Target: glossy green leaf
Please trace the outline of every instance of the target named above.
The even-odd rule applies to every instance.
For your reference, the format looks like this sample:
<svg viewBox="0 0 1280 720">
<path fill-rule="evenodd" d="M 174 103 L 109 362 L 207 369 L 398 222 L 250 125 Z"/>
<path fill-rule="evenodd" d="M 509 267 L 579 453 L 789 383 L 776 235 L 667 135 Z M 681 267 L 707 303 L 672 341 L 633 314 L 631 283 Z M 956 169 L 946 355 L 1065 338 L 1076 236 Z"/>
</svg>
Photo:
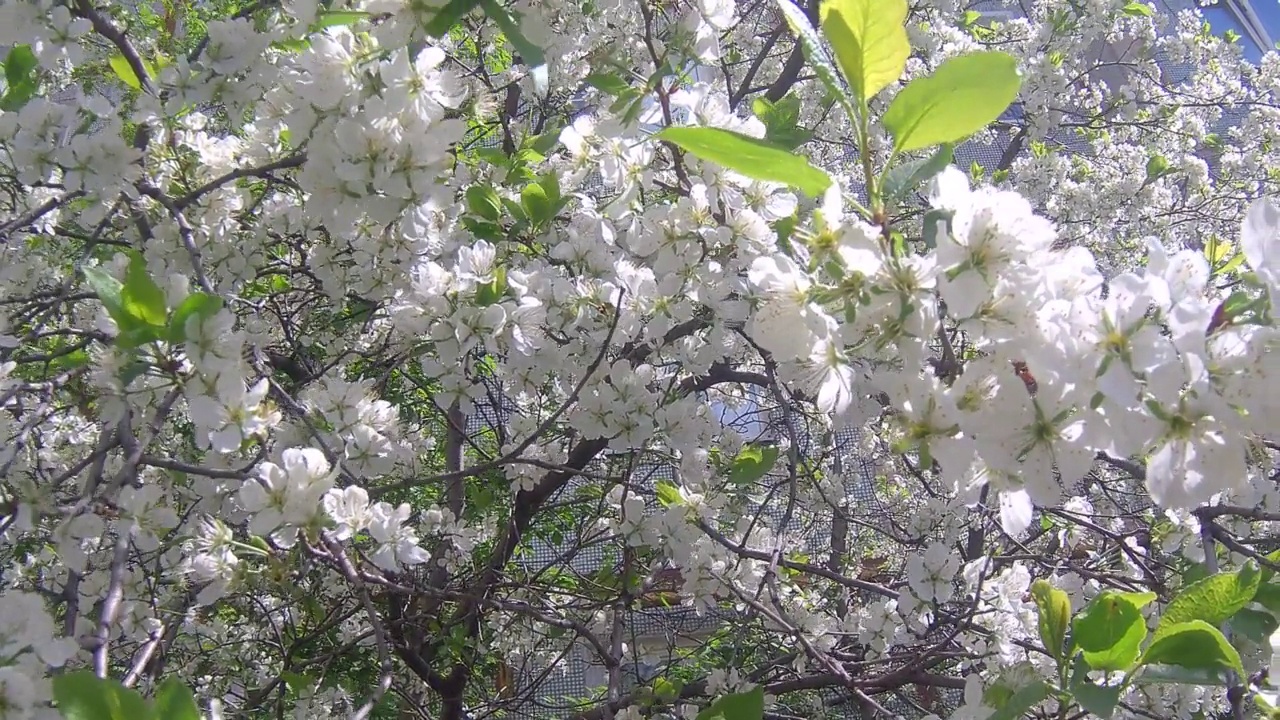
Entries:
<svg viewBox="0 0 1280 720">
<path fill-rule="evenodd" d="M 184 342 L 188 339 L 187 328 L 188 321 L 193 317 L 208 318 L 216 314 L 222 308 L 223 300 L 219 297 L 202 292 L 195 292 L 184 299 L 174 310 L 169 320 L 168 339 L 170 343 L 175 344 Z"/>
<path fill-rule="evenodd" d="M 1167 159 L 1160 155 L 1152 155 L 1148 160 L 1146 167 L 1146 175 L 1148 180 L 1154 180 L 1168 173 L 1169 165 Z"/>
<path fill-rule="evenodd" d="M 502 203 L 495 189 L 486 185 L 478 185 L 468 188 L 465 194 L 469 211 L 482 218 L 492 221 L 498 220 L 502 214 Z"/>
<path fill-rule="evenodd" d="M 101 267 L 94 266 L 82 268 L 86 284 L 95 293 L 117 325 L 122 331 L 137 323 L 125 309 L 122 298 L 123 284 Z"/>
<path fill-rule="evenodd" d="M 1201 620 L 1211 625 L 1220 625 L 1244 607 L 1253 599 L 1261 580 L 1261 573 L 1256 563 L 1249 561 L 1236 572 L 1218 573 L 1202 579 L 1188 586 L 1173 598 L 1162 614 L 1155 634 L 1158 638 L 1169 627 L 1180 625 L 1192 620 Z"/>
<path fill-rule="evenodd" d="M 126 58 L 121 54 L 117 54 L 110 57 L 108 62 L 111 68 L 117 77 L 128 86 L 136 90 L 141 89 L 141 82 L 138 76 Z"/>
<path fill-rule="evenodd" d="M 150 703 L 137 691 L 123 687 L 118 680 L 108 680 L 106 682 L 113 710 L 112 720 L 135 720 L 153 717 L 153 711 Z"/>
<path fill-rule="evenodd" d="M 664 677 L 659 677 L 653 681 L 653 691 L 656 698 L 662 702 L 671 703 L 678 699 L 683 684 L 678 680 Z"/>
<path fill-rule="evenodd" d="M 895 201 L 918 188 L 941 172 L 953 161 L 953 146 L 944 143 L 933 153 L 927 157 L 907 161 L 899 164 L 885 173 L 882 183 L 883 192 L 886 200 Z"/>
<path fill-rule="evenodd" d="M 121 301 L 125 311 L 140 322 L 151 326 L 166 326 L 168 316 L 165 293 L 153 280 L 148 272 L 145 260 L 137 252 L 131 252 L 125 279 L 121 291 Z"/>
<path fill-rule="evenodd" d="M 679 504 L 681 500 L 681 496 L 679 490 L 673 483 L 666 481 L 658 481 L 655 486 L 655 491 L 658 502 L 661 506 L 666 507 Z"/>
<path fill-rule="evenodd" d="M 361 11 L 343 11 L 331 10 L 322 12 L 318 16 L 316 21 L 311 28 L 314 33 L 330 27 L 349 26 L 371 17 L 369 13 Z"/>
<path fill-rule="evenodd" d="M 805 12 L 791 0 L 774 0 L 792 33 L 796 35 L 808 63 L 833 99 L 837 99 L 850 117 L 854 117 L 857 112 L 850 100 L 848 94 L 838 79 L 833 62 Z"/>
<path fill-rule="evenodd" d="M 9 86 L 6 92 L 0 99 L 0 109 L 9 112 L 15 112 L 21 109 L 35 94 L 38 88 L 34 79 L 30 78 L 21 83 Z"/>
<path fill-rule="evenodd" d="M 1261 575 L 1261 583 L 1268 583 L 1277 575 L 1276 571 L 1266 565 L 1259 563 Z M 1280 549 L 1262 556 L 1266 561 L 1273 565 L 1280 564 Z"/>
<path fill-rule="evenodd" d="M 1091 682 L 1086 678 L 1077 678 L 1071 687 L 1072 696 L 1082 709 L 1102 720 L 1110 720 L 1118 703 L 1123 687 L 1119 685 L 1100 686 Z"/>
<path fill-rule="evenodd" d="M 1228 620 L 1232 634 L 1242 636 L 1256 643 L 1264 643 L 1280 629 L 1280 623 L 1272 612 L 1243 608 Z"/>
<path fill-rule="evenodd" d="M 484 307 L 497 303 L 504 297 L 508 288 L 508 284 L 505 269 L 499 268 L 495 273 L 494 279 L 488 283 L 476 287 L 475 301 L 477 306 Z"/>
<path fill-rule="evenodd" d="M 696 716 L 696 720 L 762 720 L 764 712 L 764 692 L 763 687 L 757 685 L 754 689 L 746 692 L 727 695 L 720 698 Z"/>
<path fill-rule="evenodd" d="M 730 481 L 737 484 L 751 484 L 763 478 L 775 465 L 779 456 L 779 451 L 778 447 L 756 444 L 751 444 L 744 447 L 734 459 L 729 469 L 728 476 Z"/>
<path fill-rule="evenodd" d="M 113 714 L 111 694 L 104 680 L 100 679 L 90 671 L 81 670 L 54 676 L 52 680 L 52 696 L 60 712 L 65 720 L 112 720 Z"/>
<path fill-rule="evenodd" d="M 1128 670 L 1138 658 L 1141 645 L 1147 634 L 1145 622 L 1139 609 L 1129 600 L 1114 591 L 1103 591 L 1076 616 L 1072 625 L 1075 645 L 1082 650 L 1085 661 L 1094 669 L 1111 671 Z"/>
<path fill-rule="evenodd" d="M 549 172 L 541 177 L 538 181 L 538 185 L 543 189 L 552 208 L 551 216 L 553 217 L 559 210 L 562 204 L 562 198 L 558 175 L 554 172 Z"/>
<path fill-rule="evenodd" d="M 910 46 L 904 23 L 908 10 L 907 0 L 825 0 L 819 7 L 820 23 L 842 72 L 858 98 L 864 102 L 875 96 L 878 92 L 901 77 L 910 53 Z"/>
<path fill-rule="evenodd" d="M 1272 583 L 1265 583 L 1259 585 L 1252 601 L 1260 604 L 1270 610 L 1275 614 L 1280 615 L 1280 584 Z"/>
<path fill-rule="evenodd" d="M 551 152 L 560 141 L 560 136 L 564 126 L 559 123 L 553 123 L 541 133 L 528 139 L 528 147 L 534 151 L 545 156 Z"/>
<path fill-rule="evenodd" d="M 8 51 L 4 63 L 4 72 L 7 84 L 9 88 L 28 81 L 39 64 L 37 58 L 29 45 L 24 44 L 15 46 Z"/>
<path fill-rule="evenodd" d="M 434 38 L 443 37 L 456 24 L 479 6 L 479 0 L 450 0 L 436 12 L 434 16 L 423 26 L 427 35 Z"/>
<path fill-rule="evenodd" d="M 719 165 L 753 179 L 781 183 L 800 190 L 811 196 L 818 197 L 831 185 L 831 178 L 822 170 L 810 164 L 807 159 L 754 138 L 723 129 L 706 127 L 670 127 L 657 134 L 659 138 L 673 143 L 696 157 Z"/>
<path fill-rule="evenodd" d="M 1031 594 L 1038 610 L 1038 625 L 1041 641 L 1050 654 L 1056 658 L 1062 658 L 1063 644 L 1071 617 L 1071 606 L 1069 598 L 1065 592 L 1052 586 L 1045 579 L 1039 579 L 1031 584 Z"/>
<path fill-rule="evenodd" d="M 752 103 L 753 112 L 765 125 L 765 140 L 786 150 L 793 150 L 812 138 L 812 133 L 798 126 L 801 104 L 799 98 L 793 95 L 787 95 L 774 103 L 763 97 L 756 97 Z"/>
<path fill-rule="evenodd" d="M 300 693 L 312 690 L 316 687 L 317 683 L 315 679 L 305 674 L 289 671 L 285 671 L 280 674 L 281 681 L 282 679 L 290 689 Z"/>
<path fill-rule="evenodd" d="M 933 74 L 915 79 L 899 92 L 884 114 L 882 121 L 895 139 L 895 149 L 899 151 L 913 150 L 945 143 L 955 143 L 984 128 L 999 117 L 1017 97 L 1021 81 L 1014 58 L 1006 53 L 995 51 L 981 51 L 955 57 L 942 63 Z"/>
<path fill-rule="evenodd" d="M 1133 1 L 1124 6 L 1123 11 L 1126 14 L 1132 16 L 1151 17 L 1154 12 L 1150 6 L 1142 2 Z"/>
<path fill-rule="evenodd" d="M 1163 664 L 1196 669 L 1213 669 L 1218 668 L 1234 670 L 1239 678 L 1245 676 L 1240 656 L 1217 628 L 1202 620 L 1198 619 L 1166 626 L 1156 637 L 1142 656 L 1141 664 Z"/>
<path fill-rule="evenodd" d="M 631 89 L 630 84 L 619 75 L 612 73 L 593 73 L 584 78 L 585 83 L 607 94 L 616 96 L 622 94 Z"/>
<path fill-rule="evenodd" d="M 162 682 L 156 692 L 154 700 L 154 715 L 157 720 L 200 720 L 201 716 L 194 694 L 183 682 L 173 675 Z"/>
<path fill-rule="evenodd" d="M 1117 590 L 1116 594 L 1132 603 L 1136 608 L 1141 609 L 1157 599 L 1158 595 L 1153 592 L 1118 592 Z"/>
<path fill-rule="evenodd" d="M 1036 680 L 1031 684 L 1021 688 L 1015 692 L 998 707 L 995 712 L 988 716 L 986 720 L 1019 720 L 1031 709 L 1048 698 L 1050 694 L 1050 687 L 1042 681 Z"/>
<path fill-rule="evenodd" d="M 529 184 L 521 191 L 521 205 L 527 218 L 536 226 L 540 226 L 550 221 L 554 214 L 554 207 L 544 188 L 537 184 Z"/>
<path fill-rule="evenodd" d="M 142 696 L 135 691 L 123 687 L 118 681 L 100 679 L 89 670 L 79 670 L 55 676 L 52 680 L 52 695 L 64 720 L 146 720 L 153 716 L 152 710 Z"/>
<path fill-rule="evenodd" d="M 1152 663 L 1143 666 L 1140 672 L 1133 677 L 1133 683 L 1138 684 L 1174 684 L 1197 685 L 1209 687 L 1225 687 L 1226 683 L 1222 673 L 1217 670 L 1187 668 L 1164 664 Z"/>
</svg>

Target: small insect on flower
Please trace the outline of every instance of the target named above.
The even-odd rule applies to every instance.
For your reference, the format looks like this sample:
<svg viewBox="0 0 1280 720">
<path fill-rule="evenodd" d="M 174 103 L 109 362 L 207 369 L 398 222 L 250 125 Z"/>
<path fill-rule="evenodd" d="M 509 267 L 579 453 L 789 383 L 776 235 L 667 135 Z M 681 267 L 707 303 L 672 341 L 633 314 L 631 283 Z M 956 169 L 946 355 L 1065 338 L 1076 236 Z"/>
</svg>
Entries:
<svg viewBox="0 0 1280 720">
<path fill-rule="evenodd" d="M 1038 392 L 1038 384 L 1035 378 L 1029 370 L 1027 364 L 1021 360 L 1013 360 L 1011 363 L 1015 373 L 1023 382 L 1029 394 L 1033 396 Z"/>
</svg>

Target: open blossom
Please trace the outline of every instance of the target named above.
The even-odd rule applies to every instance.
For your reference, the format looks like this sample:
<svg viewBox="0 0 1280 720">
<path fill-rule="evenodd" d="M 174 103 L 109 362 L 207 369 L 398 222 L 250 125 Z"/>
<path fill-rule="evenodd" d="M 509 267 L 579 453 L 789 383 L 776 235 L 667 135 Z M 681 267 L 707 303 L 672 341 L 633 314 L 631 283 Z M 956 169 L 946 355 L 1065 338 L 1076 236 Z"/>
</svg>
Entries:
<svg viewBox="0 0 1280 720">
<path fill-rule="evenodd" d="M 289 448 L 282 455 L 283 466 L 266 461 L 259 468 L 258 477 L 244 482 L 239 491 L 239 496 L 245 510 L 253 514 L 248 530 L 255 535 L 270 535 L 282 545 L 293 544 L 298 529 L 309 524 L 321 512 L 321 500 L 333 484 L 336 474 L 321 451 L 313 448 Z"/>
<path fill-rule="evenodd" d="M 343 489 L 331 489 L 324 496 L 322 502 L 325 510 L 337 525 L 334 535 L 335 539 L 340 541 L 347 540 L 354 534 L 365 530 L 373 519 L 368 493 L 360 486 L 350 486 Z"/>
<path fill-rule="evenodd" d="M 416 532 L 412 527 L 405 525 L 412 512 L 408 503 L 393 507 L 389 503 L 379 502 L 371 508 L 368 530 L 372 539 L 380 545 L 370 558 L 382 568 L 393 571 L 399 570 L 401 565 L 414 565 L 423 563 L 430 559 L 429 554 L 419 546 Z"/>
<path fill-rule="evenodd" d="M 279 414 L 268 409 L 264 404 L 268 386 L 267 379 L 262 379 L 246 390 L 240 379 L 231 374 L 221 375 L 215 389 L 216 395 L 197 395 L 188 399 L 192 420 L 199 429 L 206 445 L 219 452 L 229 453 L 238 449 L 243 441 L 259 435 L 279 420 Z"/>
</svg>

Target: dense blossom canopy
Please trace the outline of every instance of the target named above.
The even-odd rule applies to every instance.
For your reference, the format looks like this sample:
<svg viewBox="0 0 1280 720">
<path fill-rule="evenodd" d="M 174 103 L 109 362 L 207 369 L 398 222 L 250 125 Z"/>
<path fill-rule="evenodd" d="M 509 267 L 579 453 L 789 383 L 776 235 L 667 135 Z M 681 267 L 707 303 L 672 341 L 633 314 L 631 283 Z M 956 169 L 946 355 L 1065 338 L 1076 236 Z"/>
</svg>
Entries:
<svg viewBox="0 0 1280 720">
<path fill-rule="evenodd" d="M 191 686 L 205 717 L 692 717 L 716 699 L 760 687 L 774 717 L 987 717 L 997 709 L 1126 717 L 1242 717 L 1280 612 L 1275 550 L 1280 363 L 1271 309 L 1280 293 L 1280 205 L 1269 200 L 1280 161 L 1280 55 L 1250 64 L 1191 9 L 1172 16 L 1129 0 L 1034 0 L 1016 20 L 952 0 L 680 1 L 174 0 L 138 5 L 87 0 L 0 0 L 0 45 L 9 47 L 0 104 L 0 696 L 0 718 L 60 718 L 58 679 L 79 668 L 161 697 L 171 676 Z M 966 98 L 918 84 L 948 112 L 945 129 L 902 120 L 909 85 L 954 72 L 961 58 L 1018 68 L 1006 104 L 964 132 Z M 1119 661 L 1089 640 L 1104 608 L 1232 644 L 1178 679 L 1150 669 L 1189 664 L 1152 642 Z M 664 604 L 715 620 L 655 661 L 635 627 Z M 1217 572 L 1250 590 L 1195 613 L 1174 596 Z M 603 678 L 571 699 L 546 689 L 572 658 L 589 658 Z M 1082 669 L 1073 675 L 1050 609 L 1064 596 Z M 696 145 L 710 136 L 740 149 L 724 157 Z M 718 128 L 735 134 L 668 134 L 668 128 Z"/>
</svg>

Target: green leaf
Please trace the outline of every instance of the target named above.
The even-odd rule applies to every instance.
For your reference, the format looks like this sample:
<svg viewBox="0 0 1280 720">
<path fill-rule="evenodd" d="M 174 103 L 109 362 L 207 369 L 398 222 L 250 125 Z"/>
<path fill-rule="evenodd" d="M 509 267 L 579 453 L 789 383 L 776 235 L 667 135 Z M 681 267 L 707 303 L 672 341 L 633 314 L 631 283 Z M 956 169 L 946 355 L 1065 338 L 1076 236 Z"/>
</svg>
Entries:
<svg viewBox="0 0 1280 720">
<path fill-rule="evenodd" d="M 1276 571 L 1266 565 L 1260 563 L 1261 583 L 1269 583 L 1276 575 Z M 1272 565 L 1280 563 L 1280 550 L 1276 550 L 1261 557 Z"/>
<path fill-rule="evenodd" d="M 899 92 L 884 114 L 882 122 L 895 138 L 895 150 L 899 152 L 959 141 L 982 129 L 1000 117 L 1017 96 L 1021 82 L 1014 57 L 994 50 L 966 54 L 947 60 L 931 75 L 915 79 Z"/>
<path fill-rule="evenodd" d="M 497 268 L 494 280 L 476 288 L 475 301 L 477 306 L 486 307 L 500 301 L 505 294 L 508 287 L 506 272 L 504 268 Z"/>
<path fill-rule="evenodd" d="M 909 161 L 900 164 L 885 173 L 882 183 L 883 192 L 887 201 L 894 201 L 913 191 L 945 169 L 953 161 L 953 145 L 944 143 L 930 156 Z"/>
<path fill-rule="evenodd" d="M 30 46 L 25 44 L 13 47 L 8 53 L 4 62 L 4 72 L 8 87 L 11 89 L 16 86 L 28 82 L 39 63 Z"/>
<path fill-rule="evenodd" d="M 117 54 L 111 56 L 108 61 L 111 68 L 117 77 L 128 86 L 136 90 L 141 90 L 141 81 L 130 64 L 123 54 Z"/>
<path fill-rule="evenodd" d="M 280 674 L 281 678 L 289 688 L 297 692 L 309 691 L 316 687 L 316 681 L 312 678 L 304 674 L 290 671 L 285 671 Z"/>
<path fill-rule="evenodd" d="M 1224 687 L 1227 685 L 1221 673 L 1216 670 L 1197 669 L 1180 667 L 1172 665 L 1154 663 L 1144 665 L 1141 671 L 1133 677 L 1132 682 L 1136 684 L 1177 684 Z"/>
<path fill-rule="evenodd" d="M 54 676 L 52 680 L 52 695 L 64 720 L 112 720 L 111 694 L 106 685 L 106 681 L 100 679 L 90 671 L 81 670 Z"/>
<path fill-rule="evenodd" d="M 1031 584 L 1031 595 L 1038 609 L 1038 622 L 1040 638 L 1045 647 L 1054 658 L 1062 658 L 1063 643 L 1071 617 L 1071 606 L 1069 598 L 1065 592 L 1052 586 L 1045 579 L 1039 579 Z"/>
<path fill-rule="evenodd" d="M 778 447 L 755 444 L 749 444 L 742 449 L 734 459 L 728 473 L 728 477 L 731 482 L 744 485 L 756 482 L 767 474 L 775 465 L 779 456 L 779 451 Z"/>
<path fill-rule="evenodd" d="M 1071 688 L 1073 698 L 1082 709 L 1093 715 L 1105 720 L 1109 720 L 1112 716 L 1121 694 L 1123 687 L 1119 685 L 1111 686 L 1099 686 L 1082 677 L 1076 677 Z"/>
<path fill-rule="evenodd" d="M 607 94 L 616 96 L 624 93 L 631 89 L 630 84 L 617 74 L 611 73 L 594 73 L 589 75 L 584 79 L 585 83 Z"/>
<path fill-rule="evenodd" d="M 0 99 L 0 109 L 9 112 L 15 112 L 21 109 L 36 93 L 38 86 L 33 76 L 18 84 L 9 86 L 5 94 Z"/>
<path fill-rule="evenodd" d="M 1234 635 L 1241 635 L 1256 643 L 1266 643 L 1268 639 L 1280 629 L 1280 623 L 1271 612 L 1246 608 L 1242 608 L 1229 621 L 1230 627 Z"/>
<path fill-rule="evenodd" d="M 452 27 L 479 6 L 479 0 L 450 0 L 425 24 L 424 29 L 427 35 L 434 38 L 438 38 L 447 34 Z"/>
<path fill-rule="evenodd" d="M 309 39 L 305 38 L 297 38 L 293 39 L 286 39 L 272 42 L 270 47 L 277 50 L 288 53 L 299 53 L 304 51 L 311 47 L 311 43 Z M 283 137 L 286 130 L 281 132 L 281 140 L 287 142 L 287 138 Z"/>
<path fill-rule="evenodd" d="M 544 188 L 537 184 L 529 184 L 521 191 L 521 205 L 525 214 L 534 226 L 541 226 L 550 220 L 554 215 L 554 207 Z"/>
<path fill-rule="evenodd" d="M 1167 627 L 1177 626 L 1192 620 L 1200 620 L 1212 625 L 1220 625 L 1248 604 L 1254 597 L 1261 581 L 1261 573 L 1256 563 L 1249 561 L 1236 572 L 1222 572 L 1202 579 L 1186 587 L 1165 608 L 1155 634 L 1157 638 L 1163 634 Z"/>
<path fill-rule="evenodd" d="M 222 298 L 202 292 L 195 292 L 184 299 L 174 310 L 169 320 L 168 331 L 168 339 L 171 344 L 178 344 L 188 341 L 187 326 L 189 320 L 194 317 L 206 319 L 216 314 L 222 307 Z"/>
<path fill-rule="evenodd" d="M 750 691 L 723 696 L 696 716 L 696 720 L 762 720 L 764 712 L 764 691 L 762 686 L 757 686 Z"/>
<path fill-rule="evenodd" d="M 752 105 L 753 113 L 766 125 L 765 140 L 784 149 L 793 150 L 812 138 L 812 133 L 798 127 L 801 104 L 799 98 L 790 94 L 773 103 L 764 97 L 754 98 Z"/>
<path fill-rule="evenodd" d="M 1083 651 L 1084 659 L 1092 669 L 1110 671 L 1127 670 L 1138 658 L 1142 641 L 1147 637 L 1147 630 L 1142 614 L 1132 602 L 1114 591 L 1103 591 L 1075 617 L 1072 627 L 1074 644 Z"/>
<path fill-rule="evenodd" d="M 853 106 L 847 93 L 837 78 L 835 68 L 818 35 L 813 28 L 806 13 L 791 0 L 774 0 L 792 32 L 800 43 L 803 53 L 810 66 L 833 98 L 837 99 L 850 117 L 856 116 L 857 112 Z"/>
<path fill-rule="evenodd" d="M 29 45 L 17 45 L 5 56 L 4 63 L 5 93 L 0 99 L 0 109 L 10 114 L 21 109 L 35 96 L 40 84 L 36 75 L 36 68 L 40 67 L 40 62 Z"/>
<path fill-rule="evenodd" d="M 170 676 L 160 684 L 154 699 L 156 720 L 200 720 L 201 716 L 194 694 L 185 684 L 174 676 Z"/>
<path fill-rule="evenodd" d="M 482 218 L 492 221 L 496 221 L 501 217 L 502 211 L 501 201 L 495 189 L 489 186 L 476 185 L 468 188 L 465 194 L 469 211 Z"/>
<path fill-rule="evenodd" d="M 128 360 L 120 369 L 119 374 L 119 378 L 123 388 L 128 389 L 133 381 L 147 373 L 153 366 L 149 363 L 134 358 Z M 127 348 L 139 346 L 143 341 L 132 339 L 118 341 L 120 345 Z"/>
<path fill-rule="evenodd" d="M 1153 13 L 1153 9 L 1148 5 L 1144 3 L 1135 1 L 1124 5 L 1123 12 L 1128 15 L 1133 16 L 1152 17 Z"/>
<path fill-rule="evenodd" d="M 485 14 L 497 24 L 507 39 L 521 56 L 522 63 L 531 68 L 545 65 L 545 60 L 542 50 L 527 39 L 520 29 L 518 23 L 507 9 L 494 0 L 480 0 L 479 4 L 484 10 Z"/>
<path fill-rule="evenodd" d="M 988 716 L 986 720 L 1018 720 L 1032 708 L 1047 699 L 1050 693 L 1050 687 L 1042 681 L 1036 680 L 1031 684 L 1021 688 L 1011 696 L 992 714 Z"/>
<path fill-rule="evenodd" d="M 311 32 L 317 32 L 330 27 L 349 26 L 370 17 L 370 13 L 361 11 L 325 11 L 320 13 L 316 21 L 311 27 Z"/>
<path fill-rule="evenodd" d="M 146 262 L 138 252 L 130 252 L 130 259 L 121 293 L 121 301 L 126 312 L 143 324 L 155 326 L 166 326 L 168 313 L 165 294 L 152 279 L 147 271 Z"/>
<path fill-rule="evenodd" d="M 819 196 L 831 185 L 831 178 L 822 170 L 810 164 L 805 158 L 751 137 L 723 129 L 706 127 L 669 127 L 658 133 L 657 138 L 674 143 L 698 158 L 715 163 L 753 179 L 782 183 L 800 190 L 813 197 Z"/>
<path fill-rule="evenodd" d="M 655 491 L 657 499 L 660 505 L 664 507 L 680 504 L 681 498 L 678 488 L 672 483 L 668 481 L 658 481 L 655 486 Z"/>
<path fill-rule="evenodd" d="M 1218 668 L 1234 670 L 1240 678 L 1246 677 L 1239 654 L 1217 628 L 1202 620 L 1197 619 L 1167 626 L 1159 633 L 1143 655 L 1140 664 L 1157 663 L 1197 669 L 1213 669 Z"/>
<path fill-rule="evenodd" d="M 133 317 L 125 310 L 122 298 L 123 284 L 99 266 L 83 267 L 82 272 L 89 287 L 103 304 L 112 318 L 122 331 L 135 324 Z"/>
<path fill-rule="evenodd" d="M 841 70 L 858 98 L 864 103 L 885 87 L 901 78 L 911 51 L 904 23 L 909 9 L 905 0 L 826 0 L 820 4 L 820 23 L 824 34 L 829 41 Z"/>
<path fill-rule="evenodd" d="M 99 679 L 92 671 L 80 670 L 55 676 L 52 680 L 52 695 L 65 720 L 136 720 L 150 718 L 153 714 L 146 701 L 135 691 L 123 687 L 118 681 Z"/>
<path fill-rule="evenodd" d="M 1152 155 L 1149 159 L 1146 165 L 1146 174 L 1148 181 L 1154 180 L 1167 174 L 1169 166 L 1167 159 L 1160 155 Z"/>
<path fill-rule="evenodd" d="M 1267 583 L 1265 584 L 1260 584 L 1252 601 L 1262 605 L 1276 614 L 1280 614 L 1280 584 Z"/>
<path fill-rule="evenodd" d="M 562 199 L 560 186 L 558 176 L 555 172 L 550 172 L 539 178 L 538 185 L 543 189 L 552 208 L 551 218 L 557 213 L 562 205 Z"/>
<path fill-rule="evenodd" d="M 539 135 L 530 138 L 529 147 L 536 152 L 545 156 L 552 151 L 559 142 L 560 134 L 563 129 L 562 125 L 557 124 L 551 126 Z"/>
<path fill-rule="evenodd" d="M 654 680 L 653 687 L 654 696 L 662 702 L 671 703 L 678 699 L 682 686 L 679 680 L 675 680 L 663 677 L 660 677 Z"/>
<path fill-rule="evenodd" d="M 1117 590 L 1116 594 L 1132 603 L 1137 608 L 1140 610 L 1158 598 L 1157 594 L 1153 592 L 1118 592 Z"/>
</svg>

